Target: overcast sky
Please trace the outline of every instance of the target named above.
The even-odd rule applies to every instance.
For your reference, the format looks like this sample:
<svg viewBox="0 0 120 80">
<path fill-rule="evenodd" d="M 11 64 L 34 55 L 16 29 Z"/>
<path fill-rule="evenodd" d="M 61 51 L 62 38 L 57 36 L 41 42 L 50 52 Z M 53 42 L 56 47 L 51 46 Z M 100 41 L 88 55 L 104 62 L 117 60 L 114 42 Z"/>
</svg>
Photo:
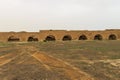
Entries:
<svg viewBox="0 0 120 80">
<path fill-rule="evenodd" d="M 111 29 L 120 29 L 120 0 L 0 0 L 0 31 L 37 31 L 47 29 L 55 29 L 79 30 L 92 30 Z"/>
</svg>

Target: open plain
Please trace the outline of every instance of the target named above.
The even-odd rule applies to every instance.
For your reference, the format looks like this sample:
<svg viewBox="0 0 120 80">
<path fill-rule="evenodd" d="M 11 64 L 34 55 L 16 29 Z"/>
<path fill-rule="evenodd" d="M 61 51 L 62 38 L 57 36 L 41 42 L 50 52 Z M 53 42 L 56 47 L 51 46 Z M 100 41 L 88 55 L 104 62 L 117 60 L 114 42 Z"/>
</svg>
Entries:
<svg viewBox="0 0 120 80">
<path fill-rule="evenodd" d="M 110 40 L 106 40 L 100 41 L 97 40 L 93 41 L 61 41 L 35 42 L 11 42 L 5 43 L 1 42 L 0 45 L 0 80 L 120 80 L 120 41 L 118 40 L 114 40 L 108 41 Z"/>
</svg>

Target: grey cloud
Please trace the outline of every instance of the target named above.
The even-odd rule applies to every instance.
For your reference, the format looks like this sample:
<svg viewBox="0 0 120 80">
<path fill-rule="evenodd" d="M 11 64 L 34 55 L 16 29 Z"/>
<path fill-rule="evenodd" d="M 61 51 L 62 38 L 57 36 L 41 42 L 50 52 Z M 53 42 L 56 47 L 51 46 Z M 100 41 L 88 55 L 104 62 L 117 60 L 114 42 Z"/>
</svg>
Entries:
<svg viewBox="0 0 120 80">
<path fill-rule="evenodd" d="M 30 31 L 39 31 L 39 29 L 96 29 L 115 28 L 120 28 L 120 0 L 1 0 L 0 3 L 0 26 L 1 30 L 0 31 L 7 31 L 14 30 L 19 31 L 23 30 Z"/>
</svg>

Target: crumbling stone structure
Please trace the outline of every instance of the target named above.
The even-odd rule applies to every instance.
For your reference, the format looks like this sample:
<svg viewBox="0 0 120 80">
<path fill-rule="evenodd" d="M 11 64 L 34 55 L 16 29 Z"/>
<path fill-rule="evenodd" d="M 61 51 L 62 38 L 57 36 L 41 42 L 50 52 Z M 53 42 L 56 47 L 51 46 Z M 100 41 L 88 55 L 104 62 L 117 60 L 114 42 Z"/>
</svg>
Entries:
<svg viewBox="0 0 120 80">
<path fill-rule="evenodd" d="M 66 41 L 75 40 L 73 41 L 77 40 L 75 41 L 80 40 L 120 40 L 120 30 L 118 29 L 108 29 L 110 30 L 96 31 L 80 30 L 77 31 L 73 30 L 69 31 L 63 30 L 42 30 L 39 32 L 0 32 L 0 42 L 25 42 L 40 41 Z"/>
</svg>

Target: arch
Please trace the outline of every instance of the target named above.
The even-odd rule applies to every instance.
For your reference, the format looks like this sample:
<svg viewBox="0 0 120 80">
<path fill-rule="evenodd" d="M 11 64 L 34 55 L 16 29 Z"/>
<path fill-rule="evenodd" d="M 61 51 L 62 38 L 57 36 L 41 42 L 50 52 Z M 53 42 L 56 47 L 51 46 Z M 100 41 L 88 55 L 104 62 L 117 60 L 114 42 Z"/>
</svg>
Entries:
<svg viewBox="0 0 120 80">
<path fill-rule="evenodd" d="M 94 36 L 94 40 L 102 40 L 103 39 L 101 35 L 99 34 L 98 34 Z"/>
<path fill-rule="evenodd" d="M 79 40 L 87 40 L 87 39 L 86 35 L 81 35 L 79 38 Z"/>
<path fill-rule="evenodd" d="M 68 41 L 72 40 L 71 36 L 69 35 L 65 35 L 62 40 L 64 41 Z"/>
<path fill-rule="evenodd" d="M 8 41 L 20 41 L 20 39 L 16 37 L 12 36 L 11 35 L 8 39 Z"/>
<path fill-rule="evenodd" d="M 45 40 L 46 41 L 55 41 L 56 40 L 55 37 L 56 36 L 50 35 L 46 37 Z"/>
<path fill-rule="evenodd" d="M 38 38 L 36 38 L 31 36 L 27 38 L 29 39 L 26 41 L 30 42 L 34 41 L 38 41 Z"/>
<path fill-rule="evenodd" d="M 115 34 L 111 34 L 111 36 L 110 34 L 108 39 L 111 40 L 117 40 L 117 38 Z"/>
</svg>

